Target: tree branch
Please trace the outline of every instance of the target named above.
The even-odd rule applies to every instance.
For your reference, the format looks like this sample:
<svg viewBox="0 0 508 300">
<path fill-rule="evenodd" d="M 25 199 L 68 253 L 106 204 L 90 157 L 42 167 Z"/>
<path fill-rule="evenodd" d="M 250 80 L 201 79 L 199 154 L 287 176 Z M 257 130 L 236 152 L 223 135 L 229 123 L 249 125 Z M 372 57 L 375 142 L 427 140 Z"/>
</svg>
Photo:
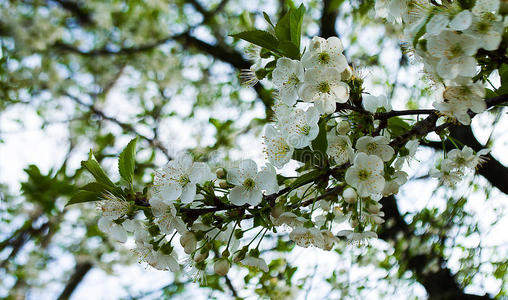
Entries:
<svg viewBox="0 0 508 300">
<path fill-rule="evenodd" d="M 424 287 L 429 295 L 429 299 L 492 299 L 487 295 L 481 296 L 464 293 L 462 288 L 458 285 L 455 278 L 450 269 L 445 266 L 446 259 L 438 253 L 433 252 L 424 254 L 415 255 L 411 255 L 410 250 L 405 250 L 399 260 L 407 262 L 407 268 L 413 272 L 416 278 Z M 405 221 L 400 213 L 394 195 L 380 200 L 380 202 L 383 206 L 382 210 L 385 214 L 386 224 L 391 224 L 391 226 L 385 225 L 381 229 L 378 237 L 386 241 L 397 241 L 399 233 L 403 235 L 403 239 L 410 240 L 415 237 L 418 237 Z M 439 268 L 437 272 L 424 272 L 425 268 L 430 262 L 436 258 L 440 261 L 438 264 Z"/>
<path fill-rule="evenodd" d="M 64 289 L 61 293 L 57 299 L 62 300 L 69 299 L 72 294 L 75 290 L 76 288 L 93 266 L 91 262 L 87 261 L 83 262 L 77 262 L 75 268 L 74 272 L 71 276 Z"/>
</svg>

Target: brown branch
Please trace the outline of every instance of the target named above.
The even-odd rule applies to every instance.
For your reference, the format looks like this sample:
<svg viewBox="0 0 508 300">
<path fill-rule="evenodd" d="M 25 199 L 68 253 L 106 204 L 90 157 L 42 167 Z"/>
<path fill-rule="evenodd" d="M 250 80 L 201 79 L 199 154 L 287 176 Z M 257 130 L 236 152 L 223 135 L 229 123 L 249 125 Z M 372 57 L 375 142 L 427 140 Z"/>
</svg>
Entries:
<svg viewBox="0 0 508 300">
<path fill-rule="evenodd" d="M 57 299 L 62 300 L 69 299 L 76 288 L 86 275 L 92 268 L 93 266 L 91 262 L 87 261 L 83 262 L 77 262 L 75 268 L 74 272 L 69 279 L 64 289 L 61 293 Z"/>
<path fill-rule="evenodd" d="M 416 279 L 425 287 L 430 299 L 492 299 L 487 295 L 481 296 L 464 293 L 463 289 L 458 285 L 456 280 L 450 269 L 445 266 L 446 260 L 441 254 L 433 252 L 424 254 L 412 255 L 410 249 L 401 252 L 402 257 L 398 260 L 407 262 L 407 268 L 411 270 L 414 274 Z M 410 240 L 418 237 L 406 222 L 400 213 L 394 196 L 388 196 L 379 201 L 383 205 L 382 210 L 385 214 L 386 224 L 391 224 L 391 226 L 386 225 L 382 227 L 379 233 L 379 238 L 388 241 L 397 241 L 401 233 L 404 240 Z M 425 268 L 430 262 L 436 258 L 440 261 L 438 264 L 439 268 L 437 272 L 424 272 Z"/>
<path fill-rule="evenodd" d="M 320 23 L 320 36 L 324 38 L 328 38 L 334 36 L 339 36 L 335 29 L 336 21 L 338 13 L 337 1 L 329 0 L 324 0 L 323 3 L 322 13 Z"/>
<path fill-rule="evenodd" d="M 69 12 L 74 16 L 75 16 L 79 23 L 83 25 L 91 25 L 93 24 L 93 20 L 91 15 L 89 11 L 85 9 L 83 3 L 79 2 L 72 1 L 66 0 L 52 0 L 50 1 L 58 3 L 61 7 Z"/>
<path fill-rule="evenodd" d="M 227 275 L 225 276 L 224 276 L 226 283 L 226 284 L 231 291 L 233 295 L 235 298 L 239 298 L 238 292 L 237 292 L 230 279 Z"/>
<path fill-rule="evenodd" d="M 453 122 L 448 122 L 438 126 L 435 125 L 439 117 L 438 112 L 433 112 L 428 117 L 423 120 L 418 122 L 413 126 L 411 130 L 404 134 L 395 138 L 390 144 L 392 146 L 399 147 L 402 145 L 414 136 L 421 137 L 426 135 L 431 132 L 438 131 L 442 130 L 455 124 Z M 508 101 L 508 94 L 502 95 L 486 99 L 485 100 L 487 109 L 500 104 L 504 103 Z M 471 111 L 468 112 L 471 118 L 477 115 Z"/>
</svg>

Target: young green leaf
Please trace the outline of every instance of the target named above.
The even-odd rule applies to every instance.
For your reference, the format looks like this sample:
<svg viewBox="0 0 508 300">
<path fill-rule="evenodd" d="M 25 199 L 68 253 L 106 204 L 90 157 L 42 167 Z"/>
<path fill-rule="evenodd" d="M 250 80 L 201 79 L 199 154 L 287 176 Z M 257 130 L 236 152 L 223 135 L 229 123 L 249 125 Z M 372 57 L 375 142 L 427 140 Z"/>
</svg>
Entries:
<svg viewBox="0 0 508 300">
<path fill-rule="evenodd" d="M 278 46 L 278 47 L 281 51 L 283 55 L 289 58 L 298 60 L 299 58 L 300 60 L 300 54 L 299 50 L 295 45 L 293 42 L 287 41 L 281 41 Z"/>
<path fill-rule="evenodd" d="M 289 10 L 277 23 L 275 27 L 275 31 L 277 39 L 281 41 L 291 41 L 291 30 L 290 17 L 292 10 Z"/>
<path fill-rule="evenodd" d="M 92 149 L 90 150 L 89 159 L 81 162 L 82 167 L 88 170 L 99 184 L 103 185 L 105 189 L 115 195 L 119 196 L 123 196 L 123 191 L 112 182 L 109 178 L 93 155 Z"/>
<path fill-rule="evenodd" d="M 395 136 L 399 136 L 403 134 L 408 131 L 411 127 L 410 125 L 401 118 L 397 117 L 393 117 L 388 119 L 388 124 L 387 128 L 391 135 L 395 137 Z"/>
<path fill-rule="evenodd" d="M 238 38 L 273 51 L 278 52 L 276 48 L 278 44 L 278 39 L 268 32 L 260 30 L 254 30 L 250 31 L 246 31 L 230 35 L 233 37 Z"/>
<path fill-rule="evenodd" d="M 85 190 L 81 190 L 74 194 L 69 201 L 65 206 L 71 205 L 73 204 L 89 202 L 98 201 L 100 198 L 100 193 L 93 192 Z"/>
<path fill-rule="evenodd" d="M 86 168 L 93 176 L 96 180 L 98 182 L 106 186 L 111 187 L 115 187 L 114 183 L 110 180 L 108 176 L 103 170 L 98 162 L 95 158 L 92 151 L 90 149 L 89 158 L 87 161 L 82 161 L 81 163 L 82 167 Z"/>
<path fill-rule="evenodd" d="M 321 119 L 319 123 L 319 132 L 316 138 L 312 142 L 312 148 L 319 153 L 319 157 L 324 158 L 326 158 L 326 152 L 328 145 L 327 140 L 326 123 L 325 119 Z"/>
<path fill-rule="evenodd" d="M 133 178 L 134 174 L 135 162 L 135 153 L 136 145 L 138 138 L 137 136 L 136 138 L 132 139 L 124 149 L 121 153 L 119 157 L 118 166 L 119 172 L 122 178 L 132 187 Z"/>
<path fill-rule="evenodd" d="M 295 10 L 291 8 L 290 23 L 291 41 L 293 42 L 298 50 L 300 50 L 301 31 L 302 27 L 304 14 L 305 12 L 305 8 L 303 4 L 301 4 L 299 8 Z"/>
<path fill-rule="evenodd" d="M 266 13 L 267 12 L 263 12 L 264 19 L 266 20 L 268 24 L 272 26 L 273 28 L 275 27 L 272 22 L 270 18 Z"/>
</svg>

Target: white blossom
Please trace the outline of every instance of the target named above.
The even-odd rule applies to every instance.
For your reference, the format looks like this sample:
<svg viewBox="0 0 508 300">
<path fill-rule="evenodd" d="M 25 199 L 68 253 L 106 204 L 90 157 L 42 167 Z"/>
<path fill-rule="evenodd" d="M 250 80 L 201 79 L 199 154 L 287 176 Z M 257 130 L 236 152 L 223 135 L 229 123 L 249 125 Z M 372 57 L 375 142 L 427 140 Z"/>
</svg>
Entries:
<svg viewBox="0 0 508 300">
<path fill-rule="evenodd" d="M 295 104 L 298 97 L 298 90 L 304 79 L 304 71 L 302 63 L 300 61 L 294 60 L 287 58 L 283 57 L 277 60 L 276 67 L 272 73 L 272 78 L 273 82 L 279 91 L 279 95 L 282 101 L 286 104 L 290 106 Z"/>
<path fill-rule="evenodd" d="M 352 144 L 348 136 L 344 135 L 337 135 L 332 131 L 327 133 L 328 148 L 327 146 L 327 155 L 329 155 L 337 165 L 341 165 L 352 161 L 354 157 L 354 151 L 352 147 Z"/>
<path fill-rule="evenodd" d="M 125 229 L 120 225 L 114 222 L 112 218 L 103 216 L 99 219 L 98 224 L 99 229 L 110 236 L 115 240 L 121 243 L 122 243 L 126 242 L 127 238 L 127 233 Z"/>
<path fill-rule="evenodd" d="M 102 215 L 111 219 L 115 220 L 120 218 L 127 214 L 131 207 L 130 203 L 121 197 L 117 197 L 109 192 L 106 192 L 101 200 L 97 205 L 97 209 L 101 211 Z"/>
<path fill-rule="evenodd" d="M 363 152 L 370 155 L 375 155 L 379 157 L 384 161 L 389 161 L 393 156 L 395 152 L 391 146 L 389 146 L 389 140 L 384 136 L 378 136 L 374 137 L 368 136 L 363 136 L 357 140 L 356 147 L 357 151 Z"/>
<path fill-rule="evenodd" d="M 500 17 L 494 15 L 490 13 L 486 13 L 481 16 L 474 16 L 473 23 L 467 33 L 477 39 L 478 47 L 490 51 L 497 50 L 502 40 L 504 29 L 503 23 Z"/>
<path fill-rule="evenodd" d="M 476 0 L 474 5 L 472 9 L 472 13 L 477 16 L 481 16 L 487 13 L 494 13 L 498 12 L 500 5 L 500 0 Z"/>
<path fill-rule="evenodd" d="M 430 176 L 438 179 L 440 185 L 454 186 L 457 183 L 461 181 L 464 174 L 459 170 L 455 170 L 450 168 L 446 162 L 441 163 L 441 169 L 431 169 L 429 173 Z"/>
<path fill-rule="evenodd" d="M 355 157 L 353 166 L 346 171 L 345 178 L 346 182 L 357 190 L 359 197 L 367 197 L 375 194 L 379 194 L 383 191 L 385 182 L 383 175 L 383 161 L 378 156 L 370 155 L 360 152 Z"/>
<path fill-rule="evenodd" d="M 227 174 L 228 182 L 236 186 L 231 191 L 229 195 L 229 199 L 232 204 L 239 206 L 246 204 L 254 206 L 259 204 L 262 199 L 262 191 L 264 190 L 269 194 L 277 192 L 278 188 L 274 166 L 267 165 L 262 171 L 258 172 L 257 164 L 250 159 L 240 161 L 238 167 L 230 169 Z"/>
<path fill-rule="evenodd" d="M 439 59 L 436 70 L 439 76 L 445 79 L 453 79 L 460 75 L 466 77 L 471 77 L 475 75 L 476 71 L 476 60 L 473 56 L 476 52 L 478 48 L 478 43 L 476 38 L 467 34 L 460 34 L 456 32 L 448 30 L 445 30 L 438 35 L 430 36 L 428 39 L 427 48 L 429 53 L 433 56 Z"/>
<path fill-rule="evenodd" d="M 168 204 L 179 198 L 185 204 L 192 202 L 196 194 L 196 184 L 202 183 L 209 180 L 213 180 L 214 176 L 209 167 L 205 163 L 195 162 L 193 163 L 191 156 L 187 154 L 181 154 L 171 161 L 161 170 L 155 172 L 154 184 L 152 192 L 154 195 L 160 198 L 160 200 Z"/>
<path fill-rule="evenodd" d="M 307 50 L 302 57 L 302 63 L 305 68 L 318 68 L 331 67 L 336 68 L 339 73 L 343 72 L 348 66 L 346 58 L 342 53 L 344 49 L 341 40 L 336 37 L 331 37 L 327 39 L 315 36 L 311 41 Z"/>
<path fill-rule="evenodd" d="M 376 233 L 371 231 L 357 232 L 350 230 L 342 230 L 337 233 L 337 236 L 344 236 L 350 243 L 355 244 L 361 245 L 367 243 L 369 239 L 373 238 L 377 238 L 377 234 Z"/>
<path fill-rule="evenodd" d="M 485 90 L 482 84 L 478 82 L 473 84 L 470 80 L 461 80 L 461 82 L 450 85 L 446 88 L 442 94 L 442 99 L 433 103 L 434 107 L 443 113 L 451 116 L 457 118 L 457 120 L 463 124 L 468 125 L 471 119 L 468 113 L 469 109 L 476 113 L 480 113 L 486 110 L 486 104 L 484 100 L 485 96 Z"/>
<path fill-rule="evenodd" d="M 314 227 L 307 228 L 303 226 L 299 226 L 295 228 L 289 235 L 290 239 L 294 241 L 298 246 L 302 247 L 307 248 L 311 245 L 313 245 L 318 248 L 324 248 L 325 242 L 323 236 L 320 231 L 320 230 Z"/>
<path fill-rule="evenodd" d="M 319 132 L 318 122 L 320 117 L 319 113 L 315 107 L 309 107 L 306 111 L 299 109 L 294 109 L 283 119 L 279 119 L 277 123 L 288 144 L 292 147 L 299 149 L 304 148 L 310 145 L 312 141 L 316 138 Z"/>
<path fill-rule="evenodd" d="M 159 200 L 155 198 L 152 198 L 149 200 L 152 212 L 155 218 L 155 222 L 160 229 L 162 233 L 169 235 L 173 233 L 175 229 L 181 234 L 183 234 L 186 232 L 186 228 L 185 224 L 176 214 L 176 209 L 172 203 L 168 204 Z"/>
<path fill-rule="evenodd" d="M 246 266 L 248 266 L 260 269 L 261 270 L 264 272 L 268 272 L 269 270 L 268 266 L 265 261 L 261 258 L 249 255 L 244 258 L 244 259 L 240 261 L 240 263 Z"/>
<path fill-rule="evenodd" d="M 462 169 L 466 168 L 475 169 L 481 160 L 480 155 L 488 154 L 489 150 L 485 149 L 479 151 L 477 155 L 475 155 L 473 149 L 465 145 L 462 150 L 457 149 L 453 149 L 449 151 L 447 155 L 447 159 L 444 160 L 442 164 L 444 164 L 446 169 Z"/>
<path fill-rule="evenodd" d="M 298 227 L 299 226 L 303 226 L 303 224 L 308 220 L 291 212 L 283 212 L 279 217 L 275 218 L 271 216 L 270 216 L 272 223 L 276 226 L 286 225 L 292 228 Z"/>
<path fill-rule="evenodd" d="M 377 96 L 369 95 L 363 96 L 362 103 L 362 104 L 365 110 L 375 114 L 378 108 L 383 108 L 387 112 L 392 110 L 392 107 L 387 97 L 383 95 Z"/>
<path fill-rule="evenodd" d="M 268 161 L 278 168 L 282 168 L 290 161 L 294 151 L 294 148 L 287 143 L 285 137 L 271 125 L 269 123 L 265 128 L 265 133 L 263 137 L 265 146 L 264 151 L 266 154 Z"/>
<path fill-rule="evenodd" d="M 299 93 L 302 99 L 307 102 L 313 102 L 320 113 L 333 113 L 336 107 L 336 103 L 345 103 L 349 98 L 349 86 L 345 83 L 341 81 L 340 73 L 336 68 L 325 67 L 321 68 L 314 68 L 305 72 L 304 82 L 299 91 Z"/>
</svg>

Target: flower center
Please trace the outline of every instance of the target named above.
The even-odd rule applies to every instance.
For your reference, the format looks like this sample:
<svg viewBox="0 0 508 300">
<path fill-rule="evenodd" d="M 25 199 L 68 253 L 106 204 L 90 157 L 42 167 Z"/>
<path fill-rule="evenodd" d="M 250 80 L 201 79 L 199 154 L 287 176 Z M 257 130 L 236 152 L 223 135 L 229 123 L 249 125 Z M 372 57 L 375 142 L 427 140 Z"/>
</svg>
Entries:
<svg viewBox="0 0 508 300">
<path fill-rule="evenodd" d="M 462 45 L 456 44 L 450 48 L 451 57 L 449 58 L 457 57 L 463 54 L 463 50 L 461 46 Z"/>
<path fill-rule="evenodd" d="M 488 32 L 491 26 L 488 22 L 482 21 L 477 24 L 477 31 L 484 34 Z"/>
<path fill-rule="evenodd" d="M 301 132 L 305 135 L 309 135 L 311 127 L 310 126 L 306 124 L 307 125 L 302 126 L 301 130 L 303 131 Z"/>
<path fill-rule="evenodd" d="M 465 164 L 466 161 L 464 157 L 460 156 L 458 158 L 457 156 L 455 160 L 458 165 L 462 165 Z"/>
<path fill-rule="evenodd" d="M 325 52 L 321 52 L 320 54 L 319 52 L 318 58 L 318 62 L 321 64 L 328 64 L 330 61 L 330 56 L 329 54 Z"/>
<path fill-rule="evenodd" d="M 292 86 L 297 85 L 300 81 L 296 74 L 293 73 L 291 76 L 290 75 L 286 83 L 286 84 Z"/>
<path fill-rule="evenodd" d="M 190 180 L 188 176 L 186 175 L 184 175 L 180 177 L 179 182 L 182 186 L 184 186 L 189 183 L 190 183 Z"/>
<path fill-rule="evenodd" d="M 370 172 L 366 170 L 360 170 L 358 173 L 358 178 L 362 181 L 363 181 L 367 180 L 370 176 Z"/>
<path fill-rule="evenodd" d="M 373 152 L 376 151 L 377 147 L 377 144 L 375 143 L 370 143 L 367 145 L 367 149 L 369 152 Z"/>
<path fill-rule="evenodd" d="M 250 190 L 254 188 L 255 187 L 255 183 L 253 179 L 249 178 L 248 178 L 243 182 L 243 186 L 247 189 Z"/>
<path fill-rule="evenodd" d="M 322 82 L 318 84 L 318 91 L 322 93 L 329 93 L 331 89 L 330 90 L 330 86 L 328 82 Z"/>
</svg>

